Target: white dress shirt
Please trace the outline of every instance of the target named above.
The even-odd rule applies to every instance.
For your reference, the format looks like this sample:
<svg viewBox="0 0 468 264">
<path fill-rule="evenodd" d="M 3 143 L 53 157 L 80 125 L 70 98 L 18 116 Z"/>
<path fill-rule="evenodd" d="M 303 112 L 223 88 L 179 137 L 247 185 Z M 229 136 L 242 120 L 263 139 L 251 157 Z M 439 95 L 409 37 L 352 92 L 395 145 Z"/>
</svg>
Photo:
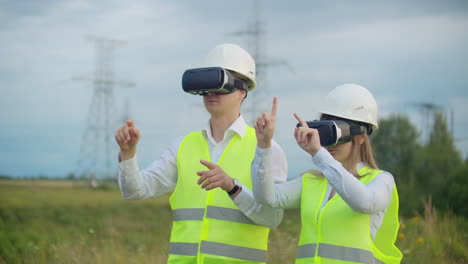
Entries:
<svg viewBox="0 0 468 264">
<path fill-rule="evenodd" d="M 376 176 L 369 184 L 364 184 L 342 166 L 340 162 L 336 161 L 326 149 L 322 148 L 311 158 L 316 168 L 324 174 L 328 181 L 328 189 L 325 197 L 329 197 L 330 193 L 333 188 L 354 211 L 370 215 L 370 232 L 373 239 L 382 223 L 385 212 L 391 200 L 394 184 L 394 178 L 390 173 L 383 171 Z M 260 202 L 278 208 L 299 208 L 301 204 L 302 180 L 302 176 L 288 182 L 280 184 L 275 184 L 272 178 L 276 172 L 271 168 L 275 160 L 271 154 L 271 148 L 262 149 L 257 147 L 256 154 L 252 167 L 253 190 L 255 198 Z M 363 168 L 365 164 L 359 163 L 356 170 Z M 321 208 L 329 201 L 325 198 Z"/>
<path fill-rule="evenodd" d="M 177 171 L 177 155 L 178 149 L 184 137 L 180 137 L 173 141 L 168 149 L 165 150 L 159 159 L 154 161 L 146 169 L 139 171 L 136 156 L 130 159 L 120 162 L 119 169 L 120 167 L 118 181 L 122 194 L 125 199 L 144 199 L 150 197 L 156 197 L 172 191 L 176 188 L 178 174 Z M 254 198 L 252 191 L 245 186 L 242 186 L 242 190 L 233 200 L 240 210 L 255 223 L 273 228 L 277 226 L 282 221 L 283 209 L 277 209 L 257 203 Z M 211 161 L 216 163 L 235 134 L 237 134 L 243 138 L 246 132 L 246 123 L 241 114 L 238 119 L 225 131 L 223 140 L 217 143 L 212 136 L 209 121 L 206 127 L 202 129 L 202 133 L 208 143 Z M 272 169 L 277 171 L 274 181 L 278 183 L 286 182 L 287 178 L 287 161 L 283 151 L 277 143 L 273 141 L 271 149 L 271 155 L 275 162 Z"/>
</svg>

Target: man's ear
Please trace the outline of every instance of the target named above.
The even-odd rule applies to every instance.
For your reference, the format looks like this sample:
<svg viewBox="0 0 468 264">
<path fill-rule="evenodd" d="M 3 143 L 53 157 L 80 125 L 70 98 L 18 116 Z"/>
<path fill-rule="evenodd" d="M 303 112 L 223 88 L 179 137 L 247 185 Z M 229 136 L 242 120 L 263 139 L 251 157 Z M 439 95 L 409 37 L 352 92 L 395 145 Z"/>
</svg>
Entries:
<svg viewBox="0 0 468 264">
<path fill-rule="evenodd" d="M 247 96 L 247 91 L 243 90 L 244 89 L 239 89 L 240 92 L 241 90 L 242 96 L 242 100 L 244 100 Z"/>
</svg>

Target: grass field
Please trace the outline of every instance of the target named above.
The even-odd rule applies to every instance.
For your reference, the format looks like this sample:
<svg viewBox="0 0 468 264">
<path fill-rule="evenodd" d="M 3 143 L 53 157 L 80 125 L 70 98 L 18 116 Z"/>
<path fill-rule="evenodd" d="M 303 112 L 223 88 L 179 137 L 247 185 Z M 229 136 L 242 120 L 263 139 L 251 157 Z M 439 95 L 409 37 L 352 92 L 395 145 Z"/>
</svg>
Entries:
<svg viewBox="0 0 468 264">
<path fill-rule="evenodd" d="M 31 180 L 0 180 L 0 263 L 166 263 L 172 215 L 168 203 L 168 196 L 140 201 L 126 201 L 122 199 L 119 191 L 115 186 L 93 189 L 73 185 L 71 181 Z M 426 203 L 425 214 L 401 220 L 401 228 L 397 245 L 404 253 L 403 263 L 468 263 L 468 221 L 449 214 L 439 215 L 434 211 L 430 203 Z M 280 227 L 271 231 L 269 247 L 269 263 L 294 263 L 294 259 L 300 225 L 298 210 L 288 210 Z"/>
</svg>

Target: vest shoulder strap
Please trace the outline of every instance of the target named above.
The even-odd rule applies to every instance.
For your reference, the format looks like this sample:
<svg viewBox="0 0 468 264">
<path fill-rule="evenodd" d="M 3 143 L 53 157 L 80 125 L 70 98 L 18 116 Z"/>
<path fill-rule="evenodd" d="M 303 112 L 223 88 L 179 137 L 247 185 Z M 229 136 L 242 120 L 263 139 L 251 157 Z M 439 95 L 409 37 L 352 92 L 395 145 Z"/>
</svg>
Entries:
<svg viewBox="0 0 468 264">
<path fill-rule="evenodd" d="M 317 179 L 323 179 L 324 177 L 323 173 L 317 170 L 314 170 L 310 169 L 312 170 L 308 170 L 302 173 L 303 177 L 311 178 L 312 179 L 316 178 Z"/>
</svg>

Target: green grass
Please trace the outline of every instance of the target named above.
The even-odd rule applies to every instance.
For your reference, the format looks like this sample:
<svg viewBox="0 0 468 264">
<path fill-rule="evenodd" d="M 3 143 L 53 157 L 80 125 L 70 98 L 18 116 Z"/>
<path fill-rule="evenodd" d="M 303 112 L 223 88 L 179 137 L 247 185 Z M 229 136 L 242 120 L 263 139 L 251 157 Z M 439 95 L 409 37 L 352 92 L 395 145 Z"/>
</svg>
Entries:
<svg viewBox="0 0 468 264">
<path fill-rule="evenodd" d="M 123 200 L 116 186 L 96 189 L 73 185 L 71 181 L 25 180 L 0 180 L 0 263 L 166 263 L 172 217 L 168 203 L 168 196 L 140 201 L 129 201 Z M 398 245 L 405 255 L 403 263 L 468 263 L 467 236 L 467 220 L 448 214 L 439 217 L 428 202 L 425 215 L 402 220 L 403 224 L 399 236 Z M 282 223 L 278 229 L 272 230 L 270 237 L 269 264 L 293 263 L 300 226 L 298 210 L 287 210 Z"/>
<path fill-rule="evenodd" d="M 404 254 L 404 263 L 468 263 L 468 220 L 455 216 L 449 212 L 445 212 L 442 216 L 434 209 L 430 200 L 424 204 L 424 216 L 417 215 L 409 219 L 400 220 L 400 228 L 398 240 L 398 246 Z"/>
<path fill-rule="evenodd" d="M 165 263 L 171 220 L 171 215 L 166 196 L 158 199 L 149 199 L 142 201 L 126 201 L 121 198 L 119 191 L 115 188 L 96 190 L 82 187 L 72 188 L 70 182 L 18 181 L 0 181 L 0 262 L 13 263 Z"/>
</svg>

